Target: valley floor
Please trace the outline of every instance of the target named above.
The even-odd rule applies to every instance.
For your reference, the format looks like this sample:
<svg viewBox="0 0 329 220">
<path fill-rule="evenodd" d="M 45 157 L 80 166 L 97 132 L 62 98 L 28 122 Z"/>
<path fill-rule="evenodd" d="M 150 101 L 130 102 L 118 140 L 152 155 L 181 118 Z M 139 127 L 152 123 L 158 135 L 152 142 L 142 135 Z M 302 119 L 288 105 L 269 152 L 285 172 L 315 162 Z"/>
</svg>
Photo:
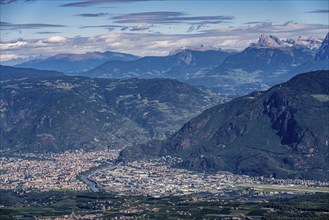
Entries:
<svg viewBox="0 0 329 220">
<path fill-rule="evenodd" d="M 292 179 L 278 179 L 262 177 L 252 177 L 244 175 L 238 175 L 227 172 L 207 173 L 200 173 L 171 167 L 181 159 L 168 156 L 157 159 L 147 160 L 123 164 L 113 164 L 121 150 L 108 150 L 87 152 L 82 150 L 56 154 L 24 154 L 6 155 L 2 151 L 0 157 L 0 188 L 1 192 L 0 209 L 0 217 L 9 216 L 20 220 L 20 216 L 29 216 L 50 217 L 67 215 L 69 219 L 73 212 L 78 215 L 87 215 L 91 218 L 102 217 L 137 216 L 141 219 L 148 217 L 152 219 L 157 218 L 162 215 L 171 218 L 181 218 L 192 219 L 196 216 L 216 219 L 224 217 L 247 216 L 260 220 L 263 215 L 269 217 L 274 209 L 267 206 L 267 202 L 275 199 L 290 198 L 297 195 L 310 194 L 321 192 L 327 197 L 329 192 L 329 182 Z M 312 215 L 324 215 L 321 210 L 312 211 Z M 273 205 L 277 203 L 269 202 Z M 299 210 L 295 214 L 299 214 Z"/>
<path fill-rule="evenodd" d="M 155 197 L 172 196 L 178 196 L 199 193 L 208 193 L 221 195 L 225 195 L 225 191 L 235 191 L 241 189 L 252 189 L 256 194 L 269 196 L 281 193 L 287 193 L 291 194 L 313 192 L 329 192 L 329 182 L 324 182 L 312 180 L 290 179 L 280 179 L 261 177 L 253 177 L 245 175 L 238 175 L 228 172 L 206 173 L 184 170 L 171 167 L 181 159 L 168 156 L 157 159 L 139 161 L 123 164 L 112 164 L 121 150 L 113 150 L 93 151 L 89 152 L 80 150 L 58 154 L 19 154 L 8 156 L 0 156 L 0 189 L 10 189 L 15 190 L 19 189 L 25 192 L 36 190 L 43 191 L 60 190 L 64 189 L 68 190 L 85 191 L 103 191 L 125 195 L 139 195 Z"/>
</svg>

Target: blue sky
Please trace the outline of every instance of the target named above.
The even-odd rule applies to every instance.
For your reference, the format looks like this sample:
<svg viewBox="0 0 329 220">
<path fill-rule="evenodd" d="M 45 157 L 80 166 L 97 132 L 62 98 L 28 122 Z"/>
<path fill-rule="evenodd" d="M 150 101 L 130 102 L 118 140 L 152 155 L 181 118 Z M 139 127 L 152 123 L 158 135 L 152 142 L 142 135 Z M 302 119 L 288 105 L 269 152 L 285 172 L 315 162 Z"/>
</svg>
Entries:
<svg viewBox="0 0 329 220">
<path fill-rule="evenodd" d="M 295 38 L 299 36 L 315 36 L 324 37 L 328 31 L 328 15 L 329 1 L 283 1 L 215 1 L 161 0 L 157 1 L 109 0 L 0 0 L 1 32 L 1 60 L 23 57 L 42 55 L 50 56 L 59 53 L 83 53 L 89 51 L 104 51 L 109 50 L 130 53 L 142 56 L 149 55 L 166 55 L 170 50 L 183 46 L 197 46 L 203 44 L 229 49 L 243 49 L 252 42 L 256 41 L 260 34 L 272 34 L 282 38 Z"/>
</svg>

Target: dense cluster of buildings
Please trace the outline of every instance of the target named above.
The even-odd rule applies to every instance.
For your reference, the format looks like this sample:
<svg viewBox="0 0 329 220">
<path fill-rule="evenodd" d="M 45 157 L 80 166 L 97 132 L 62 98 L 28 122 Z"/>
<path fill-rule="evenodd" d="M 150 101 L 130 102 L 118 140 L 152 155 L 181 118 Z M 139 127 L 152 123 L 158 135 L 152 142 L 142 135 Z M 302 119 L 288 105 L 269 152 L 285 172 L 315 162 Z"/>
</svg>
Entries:
<svg viewBox="0 0 329 220">
<path fill-rule="evenodd" d="M 92 174 L 89 178 L 98 183 L 104 190 L 127 195 L 149 195 L 153 197 L 156 197 L 172 195 L 180 195 L 204 192 L 218 192 L 232 187 L 238 183 L 253 183 L 256 181 L 252 178 L 247 176 L 238 175 L 234 175 L 228 172 L 221 172 L 211 175 L 209 174 L 190 171 L 183 169 L 172 168 L 166 158 L 161 158 L 163 159 L 148 161 L 141 161 L 129 163 L 102 169 Z"/>
<path fill-rule="evenodd" d="M 115 160 L 119 154 L 119 150 L 108 150 L 87 152 L 82 150 L 58 154 L 41 154 L 37 155 L 31 154 L 16 155 L 12 157 L 4 156 L 0 156 L 0 189 L 19 189 L 27 192 L 35 189 L 43 191 L 63 189 L 83 191 L 88 190 L 99 191 L 99 189 L 124 195 L 148 195 L 153 197 L 157 197 L 173 195 L 184 195 L 204 192 L 217 193 L 221 193 L 231 190 L 239 184 L 251 186 L 259 184 L 275 184 L 284 186 L 295 185 L 304 187 L 315 186 L 328 186 L 329 183 L 309 180 L 283 180 L 271 178 L 257 177 L 252 177 L 244 175 L 237 175 L 227 172 L 218 172 L 213 174 L 190 171 L 183 169 L 173 168 L 173 164 L 180 162 L 180 158 L 175 158 L 168 156 L 157 159 L 147 160 L 115 165 L 111 162 Z"/>
<path fill-rule="evenodd" d="M 183 169 L 172 168 L 172 165 L 178 162 L 179 158 L 164 157 L 163 158 L 146 161 L 138 161 L 105 168 L 93 173 L 89 178 L 98 183 L 99 186 L 106 191 L 114 192 L 125 195 L 148 195 L 154 197 L 173 195 L 181 195 L 205 192 L 220 193 L 231 190 L 239 184 L 253 185 L 262 184 L 274 184 L 308 186 L 327 186 L 329 183 L 307 180 L 283 180 L 271 178 L 257 177 L 252 177 L 244 175 L 236 175 L 229 172 L 218 172 L 213 174 L 190 171 Z"/>
<path fill-rule="evenodd" d="M 89 190 L 88 186 L 78 179 L 78 175 L 94 167 L 96 167 L 109 160 L 117 158 L 118 150 L 110 150 L 87 152 L 80 150 L 81 151 L 68 152 L 57 154 L 41 154 L 37 155 L 31 154 L 17 155 L 14 157 L 0 157 L 0 189 L 20 189 L 26 191 L 37 189 L 43 191 L 58 189 L 83 190 Z"/>
</svg>

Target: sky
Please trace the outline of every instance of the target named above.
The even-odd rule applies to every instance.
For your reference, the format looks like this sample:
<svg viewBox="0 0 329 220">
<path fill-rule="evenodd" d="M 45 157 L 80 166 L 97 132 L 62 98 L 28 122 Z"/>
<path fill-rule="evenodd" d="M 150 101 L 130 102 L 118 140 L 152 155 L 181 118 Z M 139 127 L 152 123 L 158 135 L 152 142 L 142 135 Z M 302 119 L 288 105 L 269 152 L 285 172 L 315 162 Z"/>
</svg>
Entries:
<svg viewBox="0 0 329 220">
<path fill-rule="evenodd" d="M 301 0 L 297 1 L 279 0 L 235 1 L 213 0 L 209 1 L 203 0 L 159 0 L 155 1 L 151 0 L 0 0 L 0 61 L 19 58 L 28 58 L 42 56 L 50 56 L 61 53 L 83 53 L 93 51 L 114 51 L 128 53 L 140 56 L 165 56 L 171 50 L 186 46 L 198 47 L 203 44 L 214 47 L 241 50 L 253 42 L 262 34 L 274 35 L 280 38 L 291 38 L 317 36 L 323 38 L 328 33 L 329 13 L 329 0 Z"/>
</svg>

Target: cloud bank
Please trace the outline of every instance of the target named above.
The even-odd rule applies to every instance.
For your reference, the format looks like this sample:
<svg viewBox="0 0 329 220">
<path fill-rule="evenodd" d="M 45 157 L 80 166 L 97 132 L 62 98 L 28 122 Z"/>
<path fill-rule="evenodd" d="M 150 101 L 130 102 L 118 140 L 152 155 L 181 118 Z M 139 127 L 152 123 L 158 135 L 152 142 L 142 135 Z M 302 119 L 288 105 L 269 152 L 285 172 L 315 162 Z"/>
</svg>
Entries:
<svg viewBox="0 0 329 220">
<path fill-rule="evenodd" d="M 141 1 L 148 1 L 146 0 L 83 0 L 85 1 L 80 1 L 76 2 L 68 3 L 61 5 L 61 7 L 88 7 L 100 4 L 115 3 L 127 3 Z"/>
<path fill-rule="evenodd" d="M 136 30 L 149 30 L 154 24 L 145 23 L 130 27 L 115 26 L 115 28 L 129 28 L 129 32 L 116 31 L 105 34 L 89 37 L 76 36 L 72 38 L 56 35 L 47 38 L 31 39 L 17 39 L 9 41 L 1 41 L 0 46 L 2 51 L 3 57 L 26 57 L 41 55 L 49 56 L 60 53 L 84 53 L 90 51 L 113 51 L 129 53 L 141 56 L 154 55 L 162 56 L 167 55 L 170 50 L 184 46 L 190 46 L 197 47 L 204 43 L 204 44 L 227 49 L 234 49 L 241 50 L 247 47 L 251 42 L 256 42 L 260 34 L 272 34 L 282 38 L 296 38 L 301 35 L 306 37 L 313 36 L 324 37 L 328 31 L 328 25 L 314 24 L 305 24 L 289 21 L 281 24 L 277 24 L 270 22 L 257 22 L 249 23 L 243 26 L 203 30 L 196 33 L 182 34 L 165 34 L 149 32 L 139 32 Z M 101 28 L 113 28 L 110 24 L 109 26 L 101 26 Z M 93 28 L 87 26 L 84 28 Z"/>
</svg>

